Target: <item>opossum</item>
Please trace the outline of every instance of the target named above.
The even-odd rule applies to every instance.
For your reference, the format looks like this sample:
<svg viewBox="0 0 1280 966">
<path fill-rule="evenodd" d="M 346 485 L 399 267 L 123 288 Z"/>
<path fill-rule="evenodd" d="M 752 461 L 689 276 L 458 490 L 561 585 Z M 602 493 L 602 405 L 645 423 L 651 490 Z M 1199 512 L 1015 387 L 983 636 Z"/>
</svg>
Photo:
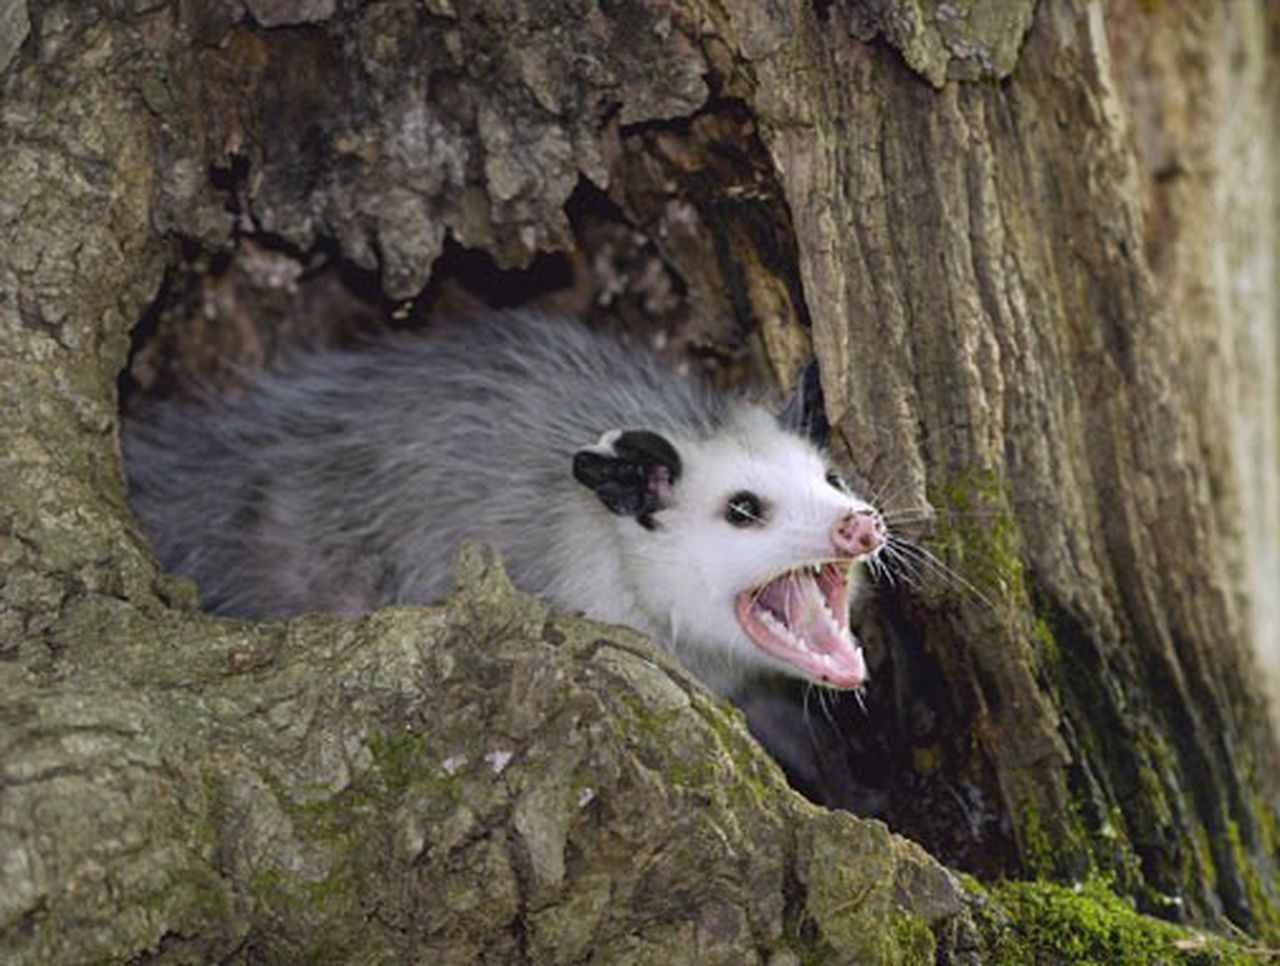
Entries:
<svg viewBox="0 0 1280 966">
<path fill-rule="evenodd" d="M 226 616 L 275 617 L 315 610 L 357 615 L 383 605 L 437 603 L 449 589 L 451 556 L 463 540 L 487 541 L 498 549 L 514 582 L 560 608 L 636 628 L 667 649 L 711 689 L 730 696 L 761 672 L 779 672 L 840 689 L 860 688 L 869 676 L 861 647 L 849 627 L 849 603 L 861 580 L 859 563 L 875 556 L 887 539 L 884 520 L 870 503 L 856 496 L 805 432 L 802 399 L 779 415 L 746 400 L 720 395 L 674 373 L 637 344 L 591 331 L 575 321 L 509 311 L 456 323 L 429 337 L 396 336 L 372 345 L 304 354 L 283 371 L 255 377 L 240 400 L 156 404 L 126 424 L 123 442 L 133 506 L 166 569 L 195 579 L 207 609 Z"/>
</svg>

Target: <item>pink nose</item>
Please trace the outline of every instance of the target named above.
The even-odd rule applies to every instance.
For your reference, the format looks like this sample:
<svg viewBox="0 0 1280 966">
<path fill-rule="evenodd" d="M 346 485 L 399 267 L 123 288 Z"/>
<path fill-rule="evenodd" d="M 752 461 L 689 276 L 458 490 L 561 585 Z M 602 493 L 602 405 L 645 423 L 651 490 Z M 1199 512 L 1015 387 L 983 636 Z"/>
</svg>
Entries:
<svg viewBox="0 0 1280 966">
<path fill-rule="evenodd" d="M 832 530 L 832 540 L 836 548 L 843 553 L 854 557 L 870 553 L 879 548 L 884 542 L 884 527 L 879 515 L 873 510 L 867 509 L 848 512 L 837 521 Z"/>
</svg>

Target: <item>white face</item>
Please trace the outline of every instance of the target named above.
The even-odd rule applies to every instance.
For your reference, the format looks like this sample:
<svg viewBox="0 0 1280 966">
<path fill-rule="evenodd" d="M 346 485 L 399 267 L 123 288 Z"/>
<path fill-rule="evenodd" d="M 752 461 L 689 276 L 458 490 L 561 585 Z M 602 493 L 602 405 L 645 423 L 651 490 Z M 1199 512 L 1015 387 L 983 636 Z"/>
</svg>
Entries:
<svg viewBox="0 0 1280 966">
<path fill-rule="evenodd" d="M 654 529 L 624 525 L 627 565 L 655 626 L 669 628 L 669 644 L 693 671 L 718 690 L 729 691 L 753 670 L 772 669 L 836 687 L 860 687 L 867 675 L 860 649 L 848 628 L 849 578 L 856 561 L 877 551 L 883 541 L 883 525 L 872 507 L 849 492 L 822 455 L 810 442 L 780 429 L 773 416 L 755 407 L 745 410 L 731 430 L 708 442 L 675 442 L 683 467 L 666 505 L 654 515 Z"/>
</svg>

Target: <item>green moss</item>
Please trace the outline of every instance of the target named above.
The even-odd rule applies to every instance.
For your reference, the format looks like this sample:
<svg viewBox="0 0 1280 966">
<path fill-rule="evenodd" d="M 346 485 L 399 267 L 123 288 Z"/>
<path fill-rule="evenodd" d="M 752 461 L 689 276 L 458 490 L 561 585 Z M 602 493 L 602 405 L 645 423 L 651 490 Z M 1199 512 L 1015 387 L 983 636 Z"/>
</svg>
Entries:
<svg viewBox="0 0 1280 966">
<path fill-rule="evenodd" d="M 1257 870 L 1256 864 L 1243 845 L 1238 824 L 1230 819 L 1227 823 L 1227 837 L 1232 853 L 1233 861 L 1242 881 L 1251 914 L 1254 920 L 1253 931 L 1264 939 L 1273 940 L 1280 936 L 1280 905 L 1270 893 Z"/>
<path fill-rule="evenodd" d="M 750 806 L 757 807 L 763 802 L 768 801 L 786 787 L 786 783 L 776 765 L 762 754 L 760 748 L 743 733 L 745 723 L 738 729 L 732 725 L 732 716 L 742 714 L 725 701 L 721 701 L 718 708 L 709 703 L 698 703 L 695 709 L 716 734 L 719 744 L 730 760 L 737 778 L 735 794 L 747 798 Z"/>
<path fill-rule="evenodd" d="M 301 948 L 311 923 L 341 921 L 334 911 L 358 905 L 362 893 L 347 861 L 327 862 L 335 854 L 345 859 L 356 836 L 356 820 L 351 811 L 333 800 L 306 804 L 290 803 L 277 783 L 262 775 L 274 797 L 292 821 L 292 831 L 303 840 L 315 840 L 323 849 L 314 853 L 299 841 L 296 848 L 287 845 L 267 855 L 254 857 L 255 866 L 244 874 L 244 898 L 253 903 L 255 923 L 275 922 L 278 928 L 256 927 L 254 942 L 276 955 L 299 961 L 311 961 L 316 957 L 331 959 L 344 944 L 338 937 L 326 934 L 323 948 Z M 206 772 L 203 783 L 210 798 L 209 812 L 215 827 L 229 821 L 224 779 L 215 772 Z M 321 859 L 309 872 L 281 866 L 281 855 L 287 853 Z M 220 899 L 215 892 L 201 896 L 209 903 L 208 912 L 215 913 Z M 232 907 L 223 909 L 224 921 L 234 928 L 236 924 Z M 329 864 L 326 874 L 315 873 Z"/>
<path fill-rule="evenodd" d="M 1280 897 L 1275 890 L 1268 891 L 1257 871 L 1258 863 L 1252 863 L 1247 866 L 1245 878 L 1247 893 L 1257 918 L 1259 934 L 1268 941 L 1274 943 L 1280 942 Z M 1273 806 L 1261 795 L 1255 794 L 1252 799 L 1253 813 L 1257 823 L 1258 837 L 1258 850 L 1265 862 L 1275 867 L 1280 866 L 1280 838 L 1277 833 L 1277 816 Z M 1274 887 L 1280 890 L 1280 882 Z"/>
<path fill-rule="evenodd" d="M 797 843 L 796 871 L 803 888 L 803 913 L 797 929 L 791 930 L 825 955 L 819 961 L 910 965 L 935 961 L 935 937 L 926 917 L 913 905 L 924 896 L 929 896 L 924 905 L 934 910 L 957 899 L 952 878 L 909 843 L 895 838 L 881 822 L 857 821 L 836 813 L 816 814 L 803 830 Z M 849 862 L 839 856 L 857 856 Z"/>
<path fill-rule="evenodd" d="M 934 934 L 926 921 L 899 908 L 885 908 L 884 896 L 880 895 L 878 887 L 866 886 L 862 895 L 868 899 L 865 908 L 849 907 L 837 909 L 816 931 L 824 938 L 809 938 L 795 933 L 787 935 L 787 947 L 800 958 L 801 962 L 819 964 L 833 961 L 878 964 L 882 966 L 912 966 L 935 961 L 937 952 Z"/>
<path fill-rule="evenodd" d="M 425 737 L 414 730 L 386 734 L 373 733 L 366 741 L 375 765 L 336 794 L 321 796 L 309 801 L 300 801 L 284 789 L 275 788 L 277 800 L 281 802 L 299 834 L 319 847 L 330 850 L 336 847 L 347 853 L 353 850 L 368 828 L 365 818 L 370 812 L 393 809 L 411 788 L 429 784 L 432 790 L 431 801 L 439 817 L 449 813 L 463 797 L 462 775 L 451 775 L 427 762 L 430 756 Z"/>
<path fill-rule="evenodd" d="M 1277 814 L 1275 810 L 1277 806 L 1270 804 L 1264 796 L 1255 793 L 1252 798 L 1253 811 L 1258 823 L 1260 839 L 1260 851 L 1280 865 L 1280 833 L 1277 826 Z"/>
<path fill-rule="evenodd" d="M 1043 827 L 1039 817 L 1039 810 L 1029 803 L 1024 803 L 1020 810 L 1021 820 L 1018 824 L 1021 837 L 1019 853 L 1024 867 L 1033 875 L 1051 875 L 1054 870 L 1055 845 L 1051 837 Z"/>
<path fill-rule="evenodd" d="M 1013 811 L 1017 818 L 1020 857 L 1024 869 L 1033 876 L 1074 879 L 1096 873 L 1098 866 L 1095 855 L 1099 853 L 1109 854 L 1115 850 L 1115 841 L 1095 842 L 1084 825 L 1076 802 L 1070 801 L 1065 808 L 1041 812 L 1036 791 L 1023 780 L 1015 785 Z"/>
<path fill-rule="evenodd" d="M 359 930 L 348 937 L 325 936 L 323 948 L 309 948 L 310 923 L 341 921 L 369 892 L 365 880 L 372 872 L 364 862 L 371 849 L 381 848 L 368 838 L 379 826 L 367 820 L 372 814 L 393 808 L 409 789 L 427 781 L 440 783 L 439 803 L 442 810 L 457 799 L 461 780 L 451 776 L 437 777 L 438 770 L 426 764 L 429 754 L 424 736 L 412 731 L 372 734 L 366 742 L 375 764 L 338 792 L 302 801 L 272 775 L 259 776 L 271 787 L 274 798 L 289 820 L 293 841 L 281 851 L 294 857 L 298 867 L 281 864 L 278 854 L 254 870 L 248 879 L 254 902 L 283 926 L 264 940 L 274 953 L 299 961 L 334 958 L 334 950 L 359 948 L 366 938 Z"/>
<path fill-rule="evenodd" d="M 1160 829 L 1168 829 L 1174 825 L 1173 812 L 1168 800 L 1164 775 L 1176 772 L 1167 743 L 1161 735 L 1148 723 L 1140 727 L 1137 732 L 1137 744 L 1142 753 L 1137 759 L 1141 809 L 1148 817 L 1148 824 Z"/>
<path fill-rule="evenodd" d="M 636 693 L 624 690 L 619 692 L 619 697 L 629 713 L 628 723 L 639 731 L 644 737 L 661 739 L 665 733 L 665 728 L 673 716 L 671 709 L 663 710 L 652 708 Z"/>
<path fill-rule="evenodd" d="M 1260 962 L 1255 952 L 1220 939 L 1136 913 L 1132 906 L 1096 880 L 1073 889 L 1041 882 L 1010 882 L 998 886 L 990 893 L 1000 908 L 983 910 L 977 920 L 988 941 L 989 955 L 985 961 L 1002 966 L 1042 963 L 1111 966 L 1148 966 L 1152 964 L 1184 964 L 1188 966 L 1233 965 Z"/>
<path fill-rule="evenodd" d="M 893 938 L 894 951 L 897 956 L 896 961 L 906 965 L 920 963 L 933 963 L 936 957 L 936 947 L 934 935 L 926 922 L 921 918 L 902 911 L 894 911 L 890 917 L 890 932 Z"/>
<path fill-rule="evenodd" d="M 278 928 L 264 932 L 258 939 L 268 959 L 302 962 L 333 962 L 345 959 L 358 952 L 370 961 L 377 959 L 375 950 L 368 948 L 374 933 L 361 927 L 352 911 L 361 908 L 363 892 L 357 877 L 344 868 L 319 880 L 307 881 L 293 873 L 267 866 L 255 871 L 248 879 L 251 891 L 260 905 L 261 911 L 277 921 Z M 342 933 L 332 925 L 346 921 L 357 923 L 349 933 Z M 322 930 L 313 927 L 322 923 L 330 927 Z"/>
<path fill-rule="evenodd" d="M 1002 602 L 1017 611 L 1029 610 L 1019 531 L 1012 512 L 1008 486 L 993 471 L 974 471 L 954 477 L 930 490 L 929 500 L 939 511 L 937 542 L 940 554 L 992 607 Z"/>
<path fill-rule="evenodd" d="M 368 746 L 376 764 L 383 783 L 391 792 L 402 793 L 413 783 L 420 780 L 424 771 L 423 764 L 427 754 L 425 738 L 415 731 L 405 731 L 392 735 L 372 734 L 368 740 Z"/>
<path fill-rule="evenodd" d="M 1032 638 L 1042 665 L 1056 669 L 1062 667 L 1062 659 L 1061 648 L 1048 623 L 1038 615 L 1033 618 L 1032 627 Z"/>
<path fill-rule="evenodd" d="M 654 708 L 637 693 L 621 690 L 616 694 L 628 713 L 625 717 L 616 719 L 621 725 L 620 737 L 630 745 L 640 745 L 660 757 L 662 769 L 677 785 L 705 793 L 710 801 L 730 809 L 759 807 L 786 787 L 785 780 L 774 764 L 764 757 L 757 745 L 749 739 L 742 725 L 735 727 L 734 717 L 741 714 L 725 701 L 695 694 L 691 696 L 693 710 L 715 735 L 715 742 L 701 751 L 690 748 L 679 736 L 687 733 L 686 708 Z M 731 771 L 735 780 L 726 782 L 726 771 Z"/>
<path fill-rule="evenodd" d="M 1075 696 L 1092 694 L 1099 686 L 1098 680 L 1071 680 L 1082 668 L 1059 638 L 1053 613 L 1037 611 L 1024 567 L 1021 534 L 1013 512 L 1009 487 L 998 474 L 985 470 L 958 475 L 931 489 L 929 498 L 939 509 L 939 551 L 993 610 L 1004 613 L 1011 637 L 975 645 L 1004 649 L 990 661 L 1027 660 L 1043 686 L 1055 695 L 1057 706 L 1067 708 L 1083 760 L 1104 761 L 1109 735 L 1097 736 L 1088 706 L 1079 705 Z M 1072 797 L 1062 808 L 1046 799 L 1044 786 L 1023 785 L 1015 788 L 1009 810 L 1017 826 L 1018 853 L 1024 869 L 1031 875 L 1070 880 L 1106 873 L 1129 890 L 1141 888 L 1143 873 L 1131 843 L 1133 831 L 1129 818 L 1098 790 L 1087 785 L 1065 789 Z M 1139 777 L 1143 815 L 1158 823 L 1168 824 L 1171 812 L 1161 774 L 1168 760 L 1168 749 L 1152 734 L 1148 757 L 1151 763 Z M 1107 694 L 1104 699 L 1120 709 L 1126 703 L 1123 695 Z M 1023 645 L 1018 656 L 1008 653 L 1010 645 Z"/>
<path fill-rule="evenodd" d="M 1212 850 L 1208 832 L 1203 823 L 1196 823 L 1195 834 L 1190 847 L 1184 851 L 1183 882 L 1193 882 L 1197 876 L 1202 876 L 1209 891 L 1216 892 L 1218 884 L 1218 875 L 1217 868 L 1212 856 Z"/>
<path fill-rule="evenodd" d="M 1168 828 L 1174 823 L 1163 784 L 1157 771 L 1146 762 L 1150 760 L 1144 757 L 1138 759 L 1137 777 L 1142 807 L 1148 811 L 1150 823 L 1161 828 Z"/>
</svg>

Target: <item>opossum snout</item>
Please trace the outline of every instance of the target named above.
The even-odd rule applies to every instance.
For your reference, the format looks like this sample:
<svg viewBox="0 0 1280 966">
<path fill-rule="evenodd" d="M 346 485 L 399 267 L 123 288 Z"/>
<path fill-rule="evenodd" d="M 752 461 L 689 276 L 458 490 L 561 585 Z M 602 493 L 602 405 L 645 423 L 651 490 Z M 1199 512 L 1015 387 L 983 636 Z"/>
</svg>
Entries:
<svg viewBox="0 0 1280 966">
<path fill-rule="evenodd" d="M 883 523 L 878 513 L 870 509 L 862 509 L 848 512 L 837 520 L 831 531 L 831 539 L 837 550 L 843 554 L 855 557 L 871 553 L 883 545 L 885 536 Z"/>
</svg>

